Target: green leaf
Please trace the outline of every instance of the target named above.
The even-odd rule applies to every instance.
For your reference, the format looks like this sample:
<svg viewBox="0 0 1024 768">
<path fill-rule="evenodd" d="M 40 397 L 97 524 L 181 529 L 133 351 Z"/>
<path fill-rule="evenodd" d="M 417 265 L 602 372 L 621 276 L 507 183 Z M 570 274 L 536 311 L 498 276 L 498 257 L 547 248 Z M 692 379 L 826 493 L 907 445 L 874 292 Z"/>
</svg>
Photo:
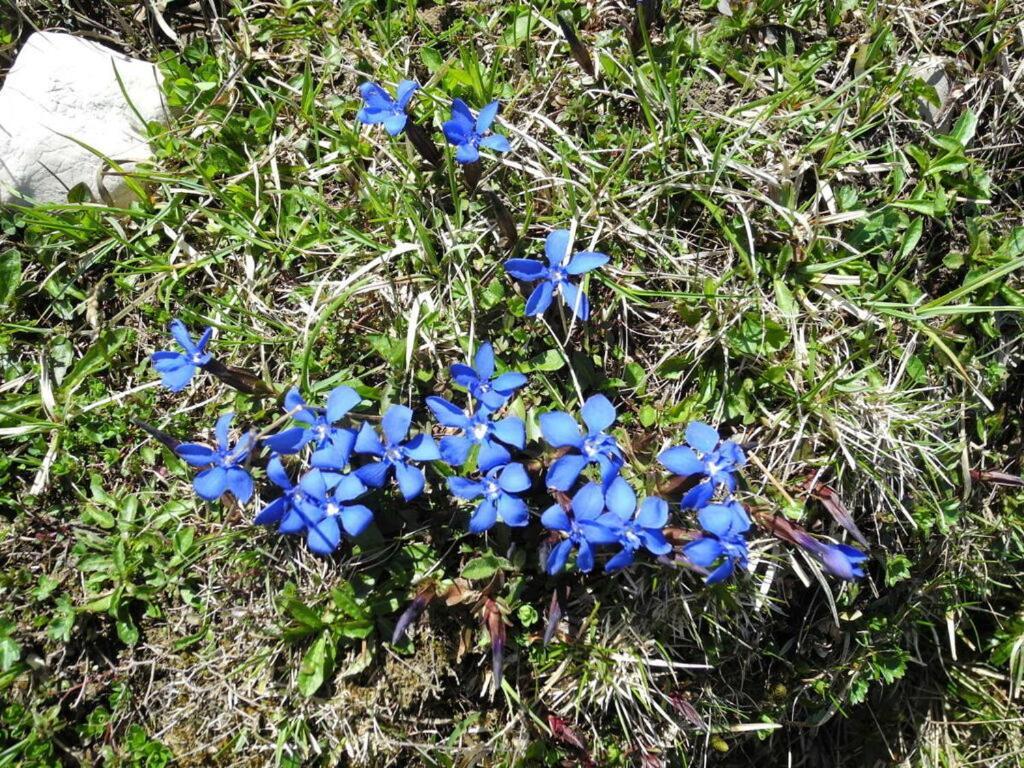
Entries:
<svg viewBox="0 0 1024 768">
<path fill-rule="evenodd" d="M 467 562 L 463 568 L 461 573 L 462 577 L 471 580 L 480 580 L 487 579 L 494 575 L 498 570 L 507 569 L 511 570 L 512 566 L 506 559 L 499 557 L 491 552 L 488 552 Z"/>
<path fill-rule="evenodd" d="M 334 645 L 325 633 L 319 636 L 303 657 L 298 674 L 298 687 L 301 694 L 307 697 L 313 696 L 333 670 L 335 651 Z"/>
<path fill-rule="evenodd" d="M 7 635 L 0 637 L 0 670 L 5 672 L 12 668 L 14 664 L 18 662 L 21 654 L 21 646 L 12 638 Z"/>
<path fill-rule="evenodd" d="M 312 630 L 320 630 L 326 627 L 319 614 L 299 600 L 293 599 L 288 602 L 286 610 L 289 615 L 298 623 Z"/>
<path fill-rule="evenodd" d="M 533 372 L 537 371 L 550 372 L 560 370 L 565 364 L 564 358 L 558 350 L 550 349 L 533 358 L 520 369 L 525 372 Z"/>
<path fill-rule="evenodd" d="M 338 609 L 340 610 L 347 616 L 354 619 L 368 619 L 370 615 L 366 608 L 358 604 L 356 598 L 354 590 L 350 582 L 345 582 L 331 590 L 331 597 Z"/>
<path fill-rule="evenodd" d="M 0 254 L 0 307 L 5 306 L 13 299 L 15 293 L 21 282 L 22 269 L 21 264 L 21 255 L 17 250 L 9 249 Z"/>
<path fill-rule="evenodd" d="M 977 116 L 969 107 L 957 120 L 950 135 L 963 147 L 966 148 L 973 138 L 977 129 L 978 121 Z"/>
</svg>

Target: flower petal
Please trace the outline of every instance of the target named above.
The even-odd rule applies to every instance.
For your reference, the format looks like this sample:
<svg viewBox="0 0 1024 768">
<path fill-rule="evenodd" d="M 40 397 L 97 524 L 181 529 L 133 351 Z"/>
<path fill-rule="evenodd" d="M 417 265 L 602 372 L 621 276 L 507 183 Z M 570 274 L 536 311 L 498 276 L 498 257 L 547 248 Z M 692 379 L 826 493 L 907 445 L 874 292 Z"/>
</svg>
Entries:
<svg viewBox="0 0 1024 768">
<path fill-rule="evenodd" d="M 218 447 L 225 452 L 229 450 L 229 430 L 234 414 L 232 413 L 225 413 L 218 418 L 214 429 L 215 435 L 217 439 Z"/>
<path fill-rule="evenodd" d="M 681 507 L 684 509 L 699 509 L 707 505 L 714 494 L 714 487 L 709 481 L 702 481 L 689 490 L 683 497 L 681 501 Z"/>
<path fill-rule="evenodd" d="M 165 373 L 175 371 L 184 366 L 195 367 L 184 354 L 176 351 L 162 351 L 153 352 L 150 359 L 154 369 L 161 373 Z"/>
<path fill-rule="evenodd" d="M 527 525 L 529 520 L 529 515 L 527 505 L 523 500 L 505 493 L 501 493 L 498 498 L 497 503 L 497 507 L 498 513 L 504 523 L 511 527 L 522 527 Z"/>
<path fill-rule="evenodd" d="M 510 416 L 493 422 L 493 434 L 498 440 L 522 450 L 525 444 L 525 426 L 522 420 L 517 417 Z"/>
<path fill-rule="evenodd" d="M 512 463 L 503 468 L 498 476 L 498 482 L 501 489 L 510 493 L 517 493 L 526 491 L 532 486 L 532 482 L 528 474 L 522 464 L 518 463 Z"/>
<path fill-rule="evenodd" d="M 293 387 L 286 394 L 283 403 L 285 412 L 291 415 L 296 420 L 309 424 L 315 424 L 317 421 L 316 414 L 309 409 L 306 402 L 299 392 L 297 388 Z"/>
<path fill-rule="evenodd" d="M 633 489 L 624 478 L 618 476 L 608 485 L 605 495 L 605 504 L 608 510 L 622 522 L 630 518 L 636 508 L 637 498 Z"/>
<path fill-rule="evenodd" d="M 634 550 L 628 547 L 624 547 L 605 564 L 605 572 L 613 572 L 629 566 L 634 562 L 635 556 Z"/>
<path fill-rule="evenodd" d="M 348 505 L 342 507 L 339 516 L 341 519 L 341 523 L 346 533 L 352 537 L 358 537 L 363 533 L 373 520 L 373 514 L 371 510 L 363 505 Z"/>
<path fill-rule="evenodd" d="M 511 455 L 507 449 L 501 444 L 490 438 L 486 438 L 480 442 L 480 449 L 478 455 L 478 464 L 480 469 L 486 472 L 494 468 L 508 463 L 511 459 Z"/>
<path fill-rule="evenodd" d="M 710 584 L 718 583 L 728 578 L 733 572 L 735 564 L 732 559 L 727 558 L 713 571 L 705 578 L 705 583 Z"/>
<path fill-rule="evenodd" d="M 479 377 L 476 371 L 468 365 L 460 363 L 451 365 L 450 369 L 453 379 L 458 385 L 468 389 L 474 384 L 479 382 Z"/>
<path fill-rule="evenodd" d="M 412 438 L 405 444 L 404 449 L 406 457 L 415 461 L 435 461 L 441 458 L 440 453 L 436 444 L 431 436 L 426 434 L 418 434 Z"/>
<path fill-rule="evenodd" d="M 499 101 L 495 100 L 490 103 L 481 109 L 476 120 L 475 129 L 477 133 L 482 134 L 486 133 L 490 128 L 499 110 L 500 106 Z"/>
<path fill-rule="evenodd" d="M 307 544 L 312 551 L 318 554 L 326 556 L 334 552 L 340 544 L 341 533 L 336 516 L 327 516 L 309 526 L 307 537 Z"/>
<path fill-rule="evenodd" d="M 666 525 L 669 511 L 667 501 L 658 497 L 647 497 L 641 503 L 636 519 L 637 524 L 643 528 L 660 529 Z"/>
<path fill-rule="evenodd" d="M 301 491 L 312 499 L 322 502 L 326 499 L 327 485 L 324 475 L 317 469 L 311 469 L 300 478 L 298 485 Z"/>
<path fill-rule="evenodd" d="M 305 427 L 294 427 L 283 431 L 275 435 L 271 435 L 263 438 L 263 443 L 276 453 L 285 454 L 294 454 L 303 448 L 312 438 L 312 433 Z"/>
<path fill-rule="evenodd" d="M 586 483 L 575 495 L 572 500 L 572 510 L 578 520 L 594 520 L 604 511 L 604 495 L 599 485 L 595 483 Z"/>
<path fill-rule="evenodd" d="M 646 549 L 654 555 L 658 556 L 667 554 L 672 551 L 672 546 L 667 540 L 661 531 L 653 529 L 644 529 L 639 532 L 639 536 Z"/>
<path fill-rule="evenodd" d="M 686 442 L 695 449 L 704 453 L 708 453 L 714 450 L 720 440 L 719 433 L 712 427 L 703 422 L 696 421 L 688 423 L 685 433 Z"/>
<path fill-rule="evenodd" d="M 468 529 L 473 533 L 480 533 L 489 529 L 494 525 L 497 520 L 497 510 L 494 504 L 489 500 L 485 499 L 479 503 L 471 517 L 468 524 Z"/>
<path fill-rule="evenodd" d="M 457 146 L 461 146 L 467 142 L 472 134 L 473 127 L 471 122 L 461 119 L 454 117 L 442 124 L 442 131 L 448 142 L 453 145 Z"/>
<path fill-rule="evenodd" d="M 382 461 L 374 461 L 356 469 L 354 474 L 369 487 L 378 488 L 382 487 L 387 479 L 389 470 L 391 465 Z"/>
<path fill-rule="evenodd" d="M 409 429 L 413 415 L 412 410 L 405 406 L 396 404 L 391 406 L 382 418 L 382 431 L 389 445 L 397 445 L 404 441 Z"/>
<path fill-rule="evenodd" d="M 390 108 L 394 101 L 390 94 L 378 84 L 370 82 L 366 82 L 360 85 L 359 90 L 361 96 L 368 106 L 372 109 L 386 109 Z"/>
<path fill-rule="evenodd" d="M 473 368 L 480 379 L 489 380 L 493 375 L 495 368 L 495 360 L 492 345 L 488 342 L 484 342 L 479 347 L 474 357 L 474 363 Z"/>
<path fill-rule="evenodd" d="M 466 461 L 472 448 L 473 444 L 471 440 L 464 436 L 446 436 L 441 438 L 439 446 L 439 453 L 442 461 L 452 466 L 462 466 Z"/>
<path fill-rule="evenodd" d="M 373 427 L 365 421 L 361 426 L 356 438 L 355 449 L 356 453 L 383 456 L 384 449 Z"/>
<path fill-rule="evenodd" d="M 468 141 L 457 145 L 455 154 L 455 158 L 459 163 L 468 164 L 476 162 L 479 158 L 479 152 L 476 146 L 472 143 Z"/>
<path fill-rule="evenodd" d="M 394 466 L 399 487 L 406 501 L 409 501 L 419 496 L 423 490 L 425 483 L 425 477 L 423 471 L 417 467 L 413 467 L 401 462 L 397 462 Z"/>
<path fill-rule="evenodd" d="M 291 490 L 293 486 L 291 480 L 279 458 L 275 456 L 271 458 L 267 465 L 267 477 L 277 486 L 285 490 Z"/>
<path fill-rule="evenodd" d="M 508 139 L 503 135 L 495 133 L 482 138 L 479 143 L 480 147 L 501 153 L 508 152 L 512 149 Z"/>
<path fill-rule="evenodd" d="M 705 568 L 710 567 L 712 563 L 722 555 L 723 548 L 720 542 L 714 538 L 704 537 L 691 542 L 685 545 L 683 549 L 684 556 L 692 563 L 697 566 Z"/>
<path fill-rule="evenodd" d="M 263 509 L 254 519 L 254 524 L 259 525 L 269 525 L 279 523 L 288 507 L 289 503 L 287 496 L 280 496 L 269 503 Z"/>
<path fill-rule="evenodd" d="M 202 498 L 209 501 L 217 500 L 226 491 L 228 482 L 226 468 L 216 466 L 205 470 L 196 475 L 193 481 L 193 486 L 197 494 Z"/>
<path fill-rule="evenodd" d="M 170 324 L 169 329 L 172 336 L 179 345 L 190 355 L 194 354 L 195 352 L 199 351 L 192 340 L 186 327 L 182 321 L 178 319 L 173 319 Z"/>
<path fill-rule="evenodd" d="M 527 383 L 527 377 L 523 374 L 515 371 L 502 374 L 495 378 L 492 383 L 492 389 L 506 395 L 510 394 L 522 387 Z"/>
<path fill-rule="evenodd" d="M 470 426 L 468 417 L 464 410 L 443 398 L 436 396 L 430 396 L 426 398 L 426 403 L 428 407 L 440 423 L 445 426 L 464 430 L 468 430 Z"/>
<path fill-rule="evenodd" d="M 304 531 L 307 527 L 307 519 L 295 505 L 291 505 L 285 514 L 278 528 L 279 532 L 286 534 L 296 534 Z"/>
<path fill-rule="evenodd" d="M 227 488 L 235 497 L 239 503 L 245 504 L 251 499 L 254 489 L 254 485 L 253 480 L 249 472 L 242 468 L 238 467 L 231 467 L 226 470 L 227 474 Z"/>
<path fill-rule="evenodd" d="M 566 307 L 581 321 L 585 321 L 589 319 L 590 307 L 586 294 L 577 286 L 569 282 L 565 282 L 561 284 L 561 297 Z"/>
<path fill-rule="evenodd" d="M 214 462 L 217 457 L 217 453 L 207 445 L 199 443 L 183 443 L 178 445 L 174 452 L 187 463 L 191 466 L 198 467 L 204 467 Z"/>
<path fill-rule="evenodd" d="M 563 508 L 558 504 L 554 504 L 547 509 L 542 515 L 541 520 L 542 525 L 547 528 L 552 530 L 567 531 L 571 530 L 571 523 L 568 516 Z"/>
<path fill-rule="evenodd" d="M 546 442 L 554 448 L 569 447 L 582 448 L 583 440 L 579 425 L 569 414 L 561 411 L 553 411 L 539 415 L 539 422 L 542 434 Z"/>
<path fill-rule="evenodd" d="M 341 419 L 361 402 L 362 398 L 353 388 L 346 386 L 339 386 L 331 391 L 328 397 L 326 407 L 326 417 L 328 422 L 333 424 Z"/>
<path fill-rule="evenodd" d="M 584 404 L 581 410 L 581 417 L 592 435 L 603 431 L 616 421 L 616 411 L 612 404 L 604 395 L 596 394 L 589 398 Z"/>
<path fill-rule="evenodd" d="M 735 517 L 733 512 L 727 505 L 713 504 L 704 507 L 698 511 L 698 521 L 703 529 L 719 537 L 725 537 L 731 535 Z"/>
<path fill-rule="evenodd" d="M 559 458 L 552 463 L 547 473 L 545 481 L 547 486 L 556 490 L 567 491 L 577 479 L 587 463 L 586 457 L 576 454 L 570 454 Z"/>
<path fill-rule="evenodd" d="M 594 563 L 593 549 L 590 544 L 586 539 L 582 539 L 579 543 L 579 547 L 577 552 L 576 565 L 579 570 L 584 573 L 588 573 L 593 569 Z"/>
<path fill-rule="evenodd" d="M 392 136 L 397 136 L 405 129 L 408 119 L 407 115 L 403 113 L 389 115 L 383 122 L 386 132 Z"/>
<path fill-rule="evenodd" d="M 367 489 L 363 482 L 355 474 L 347 474 L 340 476 L 335 485 L 333 493 L 333 498 L 339 502 L 346 502 L 354 500 L 366 492 Z"/>
<path fill-rule="evenodd" d="M 477 498 L 484 494 L 484 488 L 481 482 L 458 476 L 450 476 L 447 480 L 449 488 L 453 495 L 463 499 L 470 500 Z"/>
<path fill-rule="evenodd" d="M 610 260 L 607 255 L 596 252 L 582 251 L 573 255 L 566 267 L 566 271 L 572 275 L 580 275 L 602 266 Z"/>
<path fill-rule="evenodd" d="M 571 245 L 569 230 L 562 229 L 553 231 L 546 237 L 545 244 L 545 252 L 550 264 L 552 267 L 561 265 L 567 256 Z"/>
<path fill-rule="evenodd" d="M 662 451 L 658 458 L 659 462 L 674 474 L 683 477 L 687 477 L 694 474 L 703 473 L 705 468 L 704 463 L 698 458 L 692 449 L 686 446 L 675 446 Z"/>
<path fill-rule="evenodd" d="M 173 392 L 179 392 L 185 388 L 191 380 L 196 371 L 196 367 L 191 364 L 186 364 L 174 369 L 161 372 L 161 384 L 167 389 Z"/>
<path fill-rule="evenodd" d="M 420 88 L 419 84 L 414 81 L 405 79 L 398 83 L 396 91 L 396 102 L 398 107 L 402 110 L 406 110 L 414 92 Z"/>
<path fill-rule="evenodd" d="M 506 272 L 517 279 L 528 282 L 544 278 L 548 276 L 548 268 L 540 262 L 528 259 L 520 259 L 516 258 L 507 260 L 504 265 Z"/>
<path fill-rule="evenodd" d="M 546 570 L 549 575 L 556 575 L 564 569 L 566 563 L 572 547 L 572 540 L 566 539 L 557 544 L 549 554 L 546 565 Z"/>
</svg>

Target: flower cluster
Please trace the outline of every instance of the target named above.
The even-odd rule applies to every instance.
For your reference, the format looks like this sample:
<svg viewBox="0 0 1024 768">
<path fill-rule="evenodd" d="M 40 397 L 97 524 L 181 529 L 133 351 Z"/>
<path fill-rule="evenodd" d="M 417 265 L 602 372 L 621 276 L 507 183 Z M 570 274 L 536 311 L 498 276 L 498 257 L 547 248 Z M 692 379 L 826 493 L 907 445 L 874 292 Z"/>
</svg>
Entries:
<svg viewBox="0 0 1024 768">
<path fill-rule="evenodd" d="M 507 137 L 491 130 L 501 104 L 497 101 L 492 101 L 483 108 L 475 118 L 467 104 L 459 98 L 453 98 L 451 105 L 451 116 L 442 126 L 442 133 L 450 144 L 455 147 L 455 158 L 458 163 L 469 165 L 477 162 L 480 157 L 480 148 L 502 153 L 510 151 L 511 147 Z M 390 135 L 395 136 L 416 125 L 409 116 L 408 108 L 412 95 L 420 87 L 416 82 L 404 80 L 397 85 L 396 97 L 392 97 L 385 89 L 376 83 L 366 82 L 359 89 L 365 105 L 357 112 L 357 119 L 365 125 L 382 124 Z M 429 150 L 424 154 L 431 155 Z"/>
<path fill-rule="evenodd" d="M 239 503 L 247 503 L 255 492 L 251 468 L 265 464 L 267 478 L 282 492 L 255 517 L 256 524 L 277 525 L 280 533 L 304 535 L 311 551 L 327 556 L 339 547 L 342 532 L 353 538 L 359 536 L 373 520 L 372 510 L 357 501 L 371 490 L 384 487 L 393 475 L 405 500 L 415 499 L 425 488 L 425 476 L 419 464 L 440 459 L 437 445 L 428 433 L 407 438 L 414 413 L 403 405 L 392 405 L 381 417 L 383 440 L 369 423 L 350 424 L 349 414 L 363 399 L 352 387 L 338 386 L 329 393 L 323 406 L 310 406 L 294 387 L 283 396 L 284 418 L 295 424 L 263 438 L 248 430 L 232 446 L 229 433 L 234 414 L 221 415 L 215 426 L 216 447 L 198 443 L 176 443 L 172 448 L 187 464 L 201 469 L 192 482 L 198 496 L 211 502 L 230 492 Z M 158 352 L 153 355 L 153 366 L 165 377 L 172 355 L 178 355 L 194 368 L 163 384 L 173 391 L 180 391 L 194 374 L 195 367 L 210 363 L 211 357 L 204 349 L 212 333 L 207 329 L 197 344 L 193 344 L 182 322 L 176 320 L 171 323 L 171 333 L 186 353 Z M 304 470 L 296 482 L 292 480 L 283 462 L 289 456 Z M 173 370 L 186 368 L 181 362 Z"/>
<path fill-rule="evenodd" d="M 517 529 L 530 523 L 529 497 L 541 484 L 555 500 L 539 517 L 548 533 L 544 570 L 553 575 L 563 571 L 572 557 L 579 572 L 592 571 L 599 548 L 618 547 L 603 563 L 609 573 L 632 565 L 641 551 L 660 558 L 674 551 L 667 536 L 671 508 L 665 499 L 651 495 L 641 501 L 623 473 L 627 460 L 612 430 L 617 410 L 603 394 L 585 400 L 578 420 L 565 411 L 547 411 L 537 417 L 541 435 L 553 453 L 540 482 L 535 482 L 519 454 L 527 448 L 524 421 L 505 412 L 510 400 L 528 383 L 525 375 L 514 371 L 499 372 L 491 343 L 482 343 L 472 361 L 451 366 L 452 383 L 466 393 L 465 409 L 436 394 L 425 399 L 428 407 L 446 432 L 437 443 L 427 431 L 409 436 L 414 412 L 404 405 L 393 405 L 381 416 L 380 433 L 368 422 L 354 423 L 350 415 L 363 401 L 353 388 L 341 385 L 329 392 L 322 406 L 310 405 L 294 387 L 282 396 L 284 428 L 265 436 L 247 430 L 231 443 L 232 413 L 219 416 L 214 430 L 216 445 L 174 442 L 173 449 L 186 463 L 201 470 L 192 481 L 197 495 L 212 502 L 229 492 L 239 503 L 247 503 L 255 493 L 251 468 L 265 465 L 267 479 L 281 492 L 255 516 L 256 524 L 277 526 L 278 532 L 304 536 L 310 549 L 324 556 L 336 551 L 344 535 L 355 539 L 374 521 L 373 511 L 359 500 L 394 481 L 405 501 L 418 498 L 427 484 L 422 465 L 437 461 L 469 470 L 465 476 L 449 476 L 448 488 L 455 497 L 475 503 L 467 528 L 477 535 L 500 523 Z M 688 487 L 678 505 L 683 513 L 695 513 L 703 534 L 681 547 L 681 555 L 715 584 L 748 565 L 747 535 L 753 523 L 736 497 L 737 474 L 747 461 L 741 446 L 702 422 L 691 422 L 685 430 L 685 444 L 662 450 L 658 461 Z M 185 352 L 155 352 L 152 362 L 169 389 L 180 392 L 199 367 L 214 365 L 206 347 L 212 334 L 208 328 L 195 343 L 179 320 L 172 322 L 171 333 Z M 828 572 L 848 581 L 863 576 L 864 553 L 843 544 L 824 544 L 792 524 L 784 536 L 816 557 Z M 294 481 L 285 462 L 300 470 Z"/>
</svg>

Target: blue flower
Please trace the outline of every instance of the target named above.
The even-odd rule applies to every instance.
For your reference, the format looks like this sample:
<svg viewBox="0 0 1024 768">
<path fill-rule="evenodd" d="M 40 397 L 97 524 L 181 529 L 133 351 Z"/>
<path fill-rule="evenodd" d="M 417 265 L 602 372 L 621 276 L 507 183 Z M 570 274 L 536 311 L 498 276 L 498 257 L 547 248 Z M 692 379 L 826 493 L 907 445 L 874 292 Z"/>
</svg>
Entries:
<svg viewBox="0 0 1024 768">
<path fill-rule="evenodd" d="M 518 279 L 527 282 L 542 281 L 533 291 L 527 300 L 525 310 L 526 316 L 540 316 L 549 308 L 554 295 L 559 295 L 568 309 L 583 321 L 587 320 L 590 312 L 588 299 L 583 291 L 569 280 L 570 276 L 580 275 L 602 266 L 608 261 L 608 256 L 597 252 L 583 251 L 572 254 L 569 230 L 555 230 L 546 237 L 545 250 L 550 265 L 527 259 L 510 259 L 505 264 L 506 272 Z"/>
<path fill-rule="evenodd" d="M 668 554 L 673 549 L 662 533 L 668 519 L 668 505 L 663 499 L 655 497 L 644 498 L 637 512 L 637 501 L 635 493 L 625 479 L 618 475 L 610 484 L 604 495 L 607 514 L 600 516 L 599 521 L 616 531 L 621 550 L 606 563 L 605 570 L 611 572 L 631 565 L 638 550 L 645 549 L 657 556 Z"/>
<path fill-rule="evenodd" d="M 275 453 L 288 454 L 296 453 L 312 441 L 316 448 L 311 458 L 312 467 L 340 470 L 347 465 L 357 436 L 353 430 L 335 426 L 349 411 L 361 402 L 361 397 L 350 387 L 342 386 L 330 391 L 325 408 L 311 408 L 294 387 L 285 395 L 284 408 L 295 420 L 304 423 L 306 427 L 293 427 L 263 440 Z"/>
<path fill-rule="evenodd" d="M 547 559 L 546 571 L 553 576 L 564 568 L 570 553 L 574 547 L 578 548 L 576 565 L 583 572 L 590 572 L 594 566 L 593 546 L 618 542 L 618 536 L 613 527 L 609 527 L 607 517 L 601 519 L 605 508 L 604 495 L 599 485 L 589 482 L 577 492 L 571 503 L 572 517 L 557 503 L 548 508 L 542 515 L 541 522 L 548 529 L 566 533 L 567 537 L 553 547 Z"/>
<path fill-rule="evenodd" d="M 718 484 L 724 485 L 730 493 L 735 492 L 736 484 L 734 473 L 744 465 L 746 460 L 742 449 L 737 443 L 730 441 L 721 441 L 719 434 L 714 428 L 704 423 L 695 421 L 688 425 L 685 432 L 686 446 L 669 447 L 659 455 L 659 461 L 672 473 L 684 477 L 695 475 L 703 476 L 702 481 L 689 490 L 682 499 L 683 508 L 699 509 L 710 501 Z"/>
<path fill-rule="evenodd" d="M 483 496 L 469 522 L 469 530 L 474 533 L 480 533 L 489 529 L 497 522 L 502 522 L 511 527 L 522 527 L 528 524 L 528 510 L 524 501 L 515 494 L 528 490 L 532 483 L 523 466 L 517 462 L 490 469 L 482 480 L 476 481 L 460 477 L 449 477 L 448 482 L 452 493 L 461 498 L 471 500 Z"/>
<path fill-rule="evenodd" d="M 581 410 L 583 420 L 588 430 L 586 435 L 581 435 L 580 427 L 568 413 L 557 411 L 542 414 L 539 418 L 540 426 L 544 438 L 552 447 L 573 449 L 579 453 L 568 453 L 555 460 L 548 470 L 546 481 L 548 487 L 563 491 L 568 490 L 588 463 L 595 463 L 600 467 L 603 484 L 607 487 L 625 461 L 615 438 L 603 431 L 615 421 L 616 410 L 604 395 L 594 395 L 586 401 Z"/>
<path fill-rule="evenodd" d="M 407 501 L 419 496 L 425 484 L 425 478 L 422 469 L 409 465 L 409 461 L 431 461 L 441 458 L 436 445 L 430 435 L 420 434 L 406 441 L 413 414 L 409 408 L 401 405 L 392 405 L 382 418 L 383 444 L 370 424 L 363 424 L 356 438 L 355 447 L 356 452 L 378 457 L 378 461 L 372 461 L 357 469 L 354 473 L 369 486 L 378 488 L 383 486 L 393 467 L 400 490 Z"/>
<path fill-rule="evenodd" d="M 172 351 L 157 351 L 152 355 L 151 360 L 154 367 L 161 376 L 163 386 L 174 392 L 180 391 L 187 385 L 198 369 L 209 363 L 212 358 L 205 350 L 212 334 L 212 328 L 206 328 L 197 342 L 193 342 L 184 324 L 175 318 L 170 324 L 170 331 L 173 337 L 182 348 L 184 353 Z"/>
<path fill-rule="evenodd" d="M 490 128 L 499 110 L 499 101 L 493 101 L 482 109 L 475 121 L 469 108 L 461 99 L 455 98 L 452 103 L 451 119 L 445 122 L 441 128 L 448 142 L 457 147 L 455 157 L 458 162 L 465 164 L 476 162 L 479 158 L 479 147 L 499 152 L 508 152 L 511 148 L 506 136 L 490 132 Z"/>
<path fill-rule="evenodd" d="M 822 545 L 819 556 L 827 572 L 844 580 L 851 581 L 864 577 L 864 572 L 861 566 L 868 558 L 864 553 L 853 547 L 842 544 L 833 544 L 831 545 Z"/>
<path fill-rule="evenodd" d="M 508 372 L 492 379 L 495 369 L 493 349 L 490 343 L 484 342 L 478 349 L 472 366 L 465 364 L 456 364 L 451 367 L 451 372 L 456 383 L 465 388 L 475 398 L 492 411 L 501 408 L 512 394 L 527 383 L 527 377 L 517 372 Z"/>
<path fill-rule="evenodd" d="M 519 418 L 507 417 L 493 421 L 493 412 L 481 404 L 473 414 L 468 414 L 457 406 L 438 396 L 430 396 L 426 401 L 428 406 L 442 425 L 461 430 L 463 434 L 442 437 L 439 444 L 441 459 L 453 467 L 465 464 L 474 445 L 479 445 L 478 466 L 484 472 L 508 463 L 512 458 L 504 443 L 522 450 L 525 445 L 525 426 Z"/>
<path fill-rule="evenodd" d="M 200 443 L 182 443 L 174 451 L 192 467 L 207 467 L 194 478 L 193 485 L 196 492 L 201 498 L 211 501 L 217 499 L 227 491 L 231 492 L 240 503 L 245 503 L 251 498 L 253 491 L 253 481 L 247 469 L 242 466 L 255 444 L 255 435 L 251 432 L 244 434 L 232 448 L 229 443 L 229 429 L 234 414 L 228 413 L 218 418 L 214 429 L 218 447 L 214 448 Z"/>
<path fill-rule="evenodd" d="M 306 531 L 308 545 L 312 551 L 322 555 L 329 555 L 339 546 L 342 528 L 349 537 L 358 537 L 373 520 L 373 513 L 364 505 L 346 503 L 356 499 L 366 491 L 366 487 L 356 475 L 350 474 L 333 477 L 314 468 L 304 475 L 299 484 L 303 493 L 297 500 L 290 515 L 281 522 L 280 530 L 285 533 L 300 533 Z"/>
<path fill-rule="evenodd" d="M 684 546 L 683 553 L 694 565 L 707 569 L 716 561 L 723 558 L 721 563 L 705 579 L 706 583 L 717 583 L 729 577 L 737 565 L 744 570 L 747 565 L 747 543 L 743 535 L 749 529 L 751 524 L 749 519 L 739 502 L 732 501 L 726 504 L 715 504 L 706 506 L 698 511 L 698 519 L 702 527 L 709 534 Z"/>
<path fill-rule="evenodd" d="M 400 134 L 405 128 L 408 120 L 406 110 L 413 94 L 420 86 L 411 80 L 402 80 L 397 87 L 397 100 L 378 84 L 369 82 L 363 83 L 359 90 L 366 105 L 357 112 L 357 119 L 366 125 L 383 123 L 386 130 L 392 136 Z"/>
</svg>

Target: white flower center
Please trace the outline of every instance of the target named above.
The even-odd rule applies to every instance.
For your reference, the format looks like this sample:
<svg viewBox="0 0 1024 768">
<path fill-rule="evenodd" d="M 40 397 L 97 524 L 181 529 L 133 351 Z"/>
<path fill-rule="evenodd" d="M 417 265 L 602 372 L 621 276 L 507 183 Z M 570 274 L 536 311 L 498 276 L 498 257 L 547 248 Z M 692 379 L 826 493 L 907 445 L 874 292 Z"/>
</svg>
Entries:
<svg viewBox="0 0 1024 768">
<path fill-rule="evenodd" d="M 500 490 L 499 486 L 494 480 L 488 480 L 485 485 L 485 492 L 487 496 L 494 496 L 498 494 Z"/>
<path fill-rule="evenodd" d="M 325 514 L 328 516 L 334 516 L 340 513 L 340 508 L 338 504 L 331 502 L 326 505 L 325 510 Z"/>
<path fill-rule="evenodd" d="M 402 452 L 399 447 L 395 446 L 389 448 L 386 452 L 386 458 L 393 462 L 401 461 L 402 457 Z"/>
<path fill-rule="evenodd" d="M 472 431 L 473 437 L 478 441 L 482 440 L 488 434 L 489 426 L 487 423 L 478 423 L 473 426 Z"/>
</svg>

